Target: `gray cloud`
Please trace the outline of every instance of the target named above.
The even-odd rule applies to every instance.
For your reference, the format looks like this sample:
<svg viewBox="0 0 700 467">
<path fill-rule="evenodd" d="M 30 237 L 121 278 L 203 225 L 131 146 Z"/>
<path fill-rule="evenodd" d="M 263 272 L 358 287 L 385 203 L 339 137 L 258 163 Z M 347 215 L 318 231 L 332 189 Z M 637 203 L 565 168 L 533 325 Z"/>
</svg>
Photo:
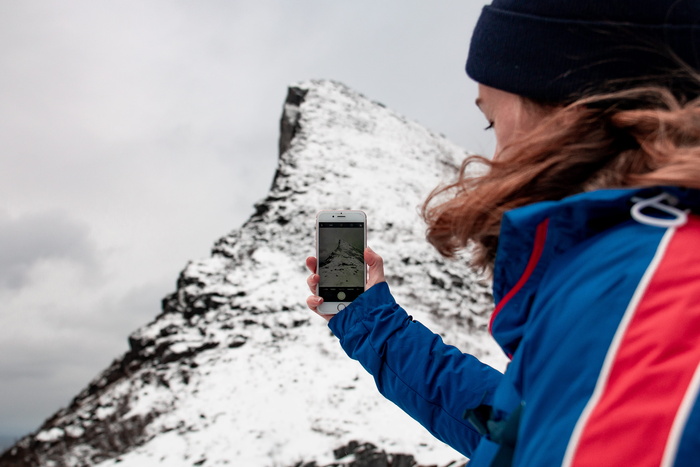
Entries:
<svg viewBox="0 0 700 467">
<path fill-rule="evenodd" d="M 4 313 L 0 318 L 0 373 L 0 435 L 18 436 L 37 427 L 60 407 L 66 406 L 81 389 L 114 359 L 127 350 L 127 336 L 136 329 L 135 322 L 143 324 L 158 312 L 161 298 L 172 288 L 173 280 L 144 284 L 125 291 L 113 292 L 103 285 L 81 297 L 76 291 L 82 288 L 89 290 L 91 286 L 80 280 L 72 281 L 59 303 L 51 303 L 56 294 L 38 287 L 30 288 L 32 294 L 41 293 L 46 299 L 28 301 L 16 296 L 11 299 L 8 307 L 13 316 Z M 53 270 L 42 276 L 60 283 L 61 270 Z"/>
<path fill-rule="evenodd" d="M 87 226 L 71 219 L 62 213 L 53 211 L 14 218 L 0 211 L 0 287 L 21 288 L 28 284 L 30 272 L 39 263 L 55 260 L 63 260 L 75 263 L 83 267 L 92 268 L 96 265 L 94 248 L 90 239 Z"/>
</svg>

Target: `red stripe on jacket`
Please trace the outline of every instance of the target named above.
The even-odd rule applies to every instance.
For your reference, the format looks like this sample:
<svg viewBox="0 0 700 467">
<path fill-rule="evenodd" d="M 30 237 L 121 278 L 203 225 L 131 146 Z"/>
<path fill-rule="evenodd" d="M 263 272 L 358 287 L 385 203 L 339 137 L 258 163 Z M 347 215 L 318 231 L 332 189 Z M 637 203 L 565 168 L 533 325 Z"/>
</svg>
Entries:
<svg viewBox="0 0 700 467">
<path fill-rule="evenodd" d="M 614 342 L 607 360 L 611 361 L 602 372 L 594 395 L 582 417 L 572 440 L 569 453 L 572 466 L 660 466 L 664 460 L 672 464 L 685 421 L 698 390 L 697 370 L 700 363 L 700 219 L 690 215 L 688 223 L 674 231 L 668 231 L 664 251 L 658 250 L 655 265 L 645 291 L 640 289 L 639 301 L 636 307 L 631 307 L 621 326 L 627 325 L 626 329 L 621 329 L 616 353 Z"/>
<path fill-rule="evenodd" d="M 489 331 L 491 334 L 494 321 L 496 317 L 505 306 L 518 292 L 528 280 L 538 263 L 543 251 L 546 240 L 549 219 L 546 219 L 537 226 L 536 230 L 532 252 L 527 264 L 525 270 L 515 285 L 504 297 L 497 305 L 490 319 L 489 326 Z"/>
</svg>

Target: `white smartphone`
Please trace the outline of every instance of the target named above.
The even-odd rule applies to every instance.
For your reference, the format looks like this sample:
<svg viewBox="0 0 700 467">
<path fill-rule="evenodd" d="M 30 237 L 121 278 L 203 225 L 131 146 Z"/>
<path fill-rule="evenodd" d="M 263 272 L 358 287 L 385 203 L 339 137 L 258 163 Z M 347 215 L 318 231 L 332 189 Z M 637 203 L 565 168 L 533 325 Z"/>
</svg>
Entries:
<svg viewBox="0 0 700 467">
<path fill-rule="evenodd" d="M 324 302 L 317 308 L 321 314 L 335 314 L 343 309 L 365 290 L 366 280 L 366 265 L 364 259 L 364 252 L 367 242 L 366 216 L 364 212 L 355 210 L 340 210 L 336 211 L 321 211 L 317 214 L 316 225 L 316 243 L 317 273 L 321 277 L 317 289 L 317 295 L 323 298 Z"/>
</svg>

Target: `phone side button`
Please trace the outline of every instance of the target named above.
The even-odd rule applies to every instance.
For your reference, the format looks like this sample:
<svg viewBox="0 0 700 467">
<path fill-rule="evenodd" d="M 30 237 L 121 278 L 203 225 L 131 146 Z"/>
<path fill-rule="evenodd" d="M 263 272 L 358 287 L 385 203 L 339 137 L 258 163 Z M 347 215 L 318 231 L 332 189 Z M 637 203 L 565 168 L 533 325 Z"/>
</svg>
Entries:
<svg viewBox="0 0 700 467">
<path fill-rule="evenodd" d="M 337 310 L 340 311 L 341 311 L 346 308 L 346 305 L 342 303 L 341 303 L 337 306 Z"/>
</svg>

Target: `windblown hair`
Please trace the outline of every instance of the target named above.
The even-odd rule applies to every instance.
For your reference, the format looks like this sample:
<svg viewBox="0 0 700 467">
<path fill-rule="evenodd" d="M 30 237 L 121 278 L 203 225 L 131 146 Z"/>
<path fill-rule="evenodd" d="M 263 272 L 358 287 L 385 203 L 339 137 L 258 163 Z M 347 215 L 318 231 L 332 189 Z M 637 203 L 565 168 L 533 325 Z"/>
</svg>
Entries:
<svg viewBox="0 0 700 467">
<path fill-rule="evenodd" d="M 495 161 L 479 156 L 470 156 L 463 162 L 456 182 L 435 189 L 423 204 L 422 214 L 428 225 L 427 238 L 443 256 L 454 257 L 457 251 L 469 246 L 473 247 L 472 264 L 483 270 L 490 269 L 494 262 L 502 215 L 508 210 L 544 200 L 557 200 L 580 192 L 608 188 L 666 185 L 700 188 L 700 98 L 689 101 L 678 100 L 668 89 L 657 87 L 643 87 L 580 99 L 566 106 L 553 109 L 533 130 L 501 150 Z M 474 176 L 474 165 L 487 166 L 482 175 Z"/>
</svg>

